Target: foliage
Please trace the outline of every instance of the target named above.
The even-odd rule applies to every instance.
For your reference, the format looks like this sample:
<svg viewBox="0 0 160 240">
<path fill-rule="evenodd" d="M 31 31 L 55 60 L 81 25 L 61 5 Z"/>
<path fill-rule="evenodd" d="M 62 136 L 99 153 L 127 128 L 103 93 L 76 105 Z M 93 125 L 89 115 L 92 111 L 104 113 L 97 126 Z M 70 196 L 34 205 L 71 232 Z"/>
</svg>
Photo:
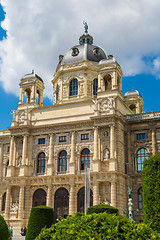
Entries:
<svg viewBox="0 0 160 240">
<path fill-rule="evenodd" d="M 44 206 L 39 206 L 37 207 L 33 207 L 31 210 L 31 211 L 27 228 L 26 238 L 24 239 L 28 240 L 32 240 L 36 238 L 39 234 L 42 228 L 46 227 L 49 228 L 54 222 L 54 215 L 53 208 L 48 207 Z"/>
<path fill-rule="evenodd" d="M 144 161 L 142 175 L 142 186 L 143 192 L 142 190 L 143 202 L 143 221 L 148 224 L 155 230 L 159 232 L 160 232 L 160 153 L 159 153 L 154 156 L 152 156 Z"/>
<path fill-rule="evenodd" d="M 73 216 L 68 216 L 67 219 L 63 219 L 59 222 L 53 225 L 49 229 L 43 228 L 39 236 L 34 240 L 65 240 L 63 239 L 72 240 L 77 240 L 81 239 L 86 240 L 93 240 L 116 239 L 122 239 L 139 240 L 160 239 L 160 234 L 156 233 L 146 225 L 144 224 L 137 225 L 135 222 L 121 215 L 120 214 L 116 216 L 115 214 L 112 215 L 105 212 L 104 213 L 85 215 L 81 213 L 77 213 Z"/>
<path fill-rule="evenodd" d="M 118 209 L 113 207 L 109 205 L 103 204 L 99 204 L 101 205 L 96 205 L 88 208 L 87 210 L 87 214 L 97 213 L 101 213 L 106 212 L 110 214 L 116 214 L 116 216 L 119 212 Z"/>
<path fill-rule="evenodd" d="M 0 214 L 0 239 L 6 240 L 10 239 L 11 234 L 6 223 L 6 222 L 2 216 Z"/>
</svg>

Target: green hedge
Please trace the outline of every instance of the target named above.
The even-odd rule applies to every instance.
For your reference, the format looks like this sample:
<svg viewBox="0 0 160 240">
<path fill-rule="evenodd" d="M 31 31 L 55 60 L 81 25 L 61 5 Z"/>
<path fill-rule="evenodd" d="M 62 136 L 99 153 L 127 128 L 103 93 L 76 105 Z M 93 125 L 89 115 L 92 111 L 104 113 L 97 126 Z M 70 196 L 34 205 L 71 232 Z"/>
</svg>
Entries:
<svg viewBox="0 0 160 240">
<path fill-rule="evenodd" d="M 67 219 L 62 219 L 62 221 L 52 225 L 49 229 L 43 228 L 39 236 L 34 240 L 65 240 L 63 239 L 72 240 L 81 240 L 79 239 L 88 240 L 104 240 L 108 239 L 133 240 L 147 240 L 152 239 L 156 240 L 160 239 L 160 235 L 152 230 L 147 225 L 143 224 L 138 225 L 133 221 L 121 215 L 109 214 L 105 212 L 103 213 L 95 214 L 95 213 L 87 215 L 82 214 L 77 212 L 74 216 L 68 216 Z"/>
<path fill-rule="evenodd" d="M 26 238 L 24 239 L 29 240 L 34 240 L 39 234 L 42 228 L 46 227 L 49 228 L 54 222 L 54 215 L 53 208 L 48 207 L 44 206 L 40 206 L 36 207 L 33 207 L 31 210 L 31 211 L 27 228 Z"/>
<path fill-rule="evenodd" d="M 154 156 L 152 156 L 148 159 L 145 159 L 143 164 L 142 179 L 142 186 L 143 192 L 142 190 L 143 202 L 143 222 L 149 224 L 152 228 L 160 233 L 160 153 L 159 153 Z"/>
<path fill-rule="evenodd" d="M 5 240 L 9 240 L 11 236 L 10 230 L 9 230 L 7 225 L 3 217 L 0 215 L 0 239 Z"/>
<path fill-rule="evenodd" d="M 118 209 L 113 207 L 109 205 L 103 204 L 99 204 L 101 205 L 96 205 L 88 208 L 87 210 L 87 214 L 100 213 L 106 212 L 110 214 L 114 214 L 118 215 L 119 213 Z"/>
</svg>

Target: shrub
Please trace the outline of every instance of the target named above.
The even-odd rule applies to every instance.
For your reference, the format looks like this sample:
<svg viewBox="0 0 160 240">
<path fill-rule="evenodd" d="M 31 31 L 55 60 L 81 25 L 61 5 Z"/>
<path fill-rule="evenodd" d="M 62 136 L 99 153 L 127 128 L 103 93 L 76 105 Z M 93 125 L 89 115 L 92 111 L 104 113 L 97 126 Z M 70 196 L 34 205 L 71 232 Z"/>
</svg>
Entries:
<svg viewBox="0 0 160 240">
<path fill-rule="evenodd" d="M 143 221 L 148 224 L 155 230 L 159 232 L 160 232 L 160 183 L 160 153 L 159 153 L 154 156 L 152 156 L 148 159 L 145 159 L 144 164 L 143 162 L 142 181 L 142 187 L 143 205 Z"/>
<path fill-rule="evenodd" d="M 9 230 L 5 220 L 4 219 L 0 214 L 0 239 L 6 240 L 10 239 L 11 235 L 10 230 Z"/>
<path fill-rule="evenodd" d="M 77 212 L 74 216 L 69 216 L 61 221 L 53 225 L 49 229 L 43 228 L 39 236 L 34 240 L 65 240 L 63 239 L 72 240 L 80 239 L 87 240 L 91 240 L 91 239 L 95 240 L 116 239 L 144 240 L 155 239 L 160 239 L 160 235 L 154 231 L 144 224 L 142 225 L 138 225 L 133 221 L 119 214 L 118 216 L 109 214 L 105 212 L 104 213 L 85 215 Z"/>
<path fill-rule="evenodd" d="M 119 213 L 118 209 L 113 207 L 109 205 L 103 204 L 99 204 L 101 205 L 96 205 L 88 208 L 87 210 L 87 214 L 100 213 L 106 212 L 110 214 L 117 214 L 115 215 L 119 214 Z"/>
<path fill-rule="evenodd" d="M 37 207 L 33 207 L 31 210 L 31 211 L 27 228 L 26 239 L 27 240 L 34 240 L 39 234 L 42 228 L 46 227 L 49 228 L 54 222 L 54 215 L 53 208 L 48 207 L 44 206 L 39 206 Z"/>
</svg>

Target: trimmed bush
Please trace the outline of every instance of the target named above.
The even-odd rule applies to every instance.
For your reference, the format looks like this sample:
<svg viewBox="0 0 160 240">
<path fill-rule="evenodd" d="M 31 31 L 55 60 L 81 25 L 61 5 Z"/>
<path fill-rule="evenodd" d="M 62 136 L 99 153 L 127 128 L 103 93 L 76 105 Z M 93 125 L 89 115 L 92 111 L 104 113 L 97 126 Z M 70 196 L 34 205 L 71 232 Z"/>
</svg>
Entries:
<svg viewBox="0 0 160 240">
<path fill-rule="evenodd" d="M 100 213 L 106 212 L 110 214 L 114 214 L 118 215 L 119 213 L 118 209 L 113 207 L 109 205 L 103 204 L 99 204 L 101 205 L 96 205 L 88 208 L 87 210 L 87 214 Z"/>
<path fill-rule="evenodd" d="M 143 205 L 143 222 L 149 224 L 152 228 L 160 233 L 160 153 L 159 153 L 154 156 L 152 156 L 148 159 L 145 159 L 143 164 L 142 179 L 142 187 Z"/>
<path fill-rule="evenodd" d="M 77 212 L 74 216 L 68 216 L 67 219 L 63 219 L 59 222 L 53 225 L 49 229 L 43 228 L 39 236 L 34 240 L 65 240 L 63 239 L 72 240 L 81 240 L 79 239 L 88 240 L 92 240 L 90 239 L 97 240 L 115 239 L 126 240 L 147 240 L 152 239 L 156 240 L 160 239 L 160 234 L 156 233 L 145 224 L 140 224 L 138 225 L 133 221 L 121 215 L 120 214 L 116 216 L 115 214 L 112 215 L 105 212 L 104 213 L 85 215 Z"/>
<path fill-rule="evenodd" d="M 8 240 L 12 237 L 11 236 L 10 230 L 9 230 L 5 220 L 4 219 L 0 214 L 0 239 L 7 240 Z"/>
<path fill-rule="evenodd" d="M 31 210 L 31 211 L 27 228 L 26 238 L 24 239 L 29 240 L 34 240 L 39 234 L 42 228 L 46 227 L 49 228 L 54 222 L 54 215 L 53 208 L 48 207 L 44 206 L 40 206 L 36 207 L 33 207 Z"/>
</svg>

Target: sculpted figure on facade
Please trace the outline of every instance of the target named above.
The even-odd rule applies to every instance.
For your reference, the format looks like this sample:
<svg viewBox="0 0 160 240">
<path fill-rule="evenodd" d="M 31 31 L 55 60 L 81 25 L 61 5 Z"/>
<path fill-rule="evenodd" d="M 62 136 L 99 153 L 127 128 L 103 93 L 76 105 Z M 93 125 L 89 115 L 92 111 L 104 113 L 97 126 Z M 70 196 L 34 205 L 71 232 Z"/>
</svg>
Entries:
<svg viewBox="0 0 160 240">
<path fill-rule="evenodd" d="M 103 155 L 103 159 L 104 161 L 109 159 L 110 157 L 109 149 L 107 148 L 105 149 L 104 150 Z"/>
<path fill-rule="evenodd" d="M 14 203 L 12 203 L 11 208 L 11 212 L 15 214 L 18 212 L 19 204 L 17 201 Z"/>
</svg>

